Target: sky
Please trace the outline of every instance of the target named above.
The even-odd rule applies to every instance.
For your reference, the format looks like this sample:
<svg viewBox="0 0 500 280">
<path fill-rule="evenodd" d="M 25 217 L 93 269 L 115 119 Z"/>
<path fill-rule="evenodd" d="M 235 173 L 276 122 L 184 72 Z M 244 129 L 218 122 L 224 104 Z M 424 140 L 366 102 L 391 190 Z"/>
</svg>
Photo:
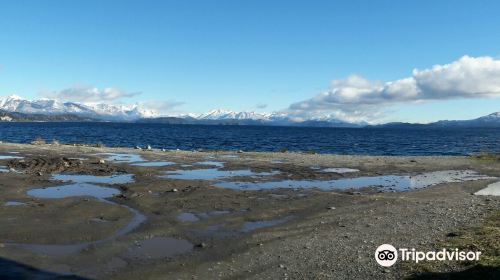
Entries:
<svg viewBox="0 0 500 280">
<path fill-rule="evenodd" d="M 135 0 L 96 0 L 0 0 L 0 97 L 14 94 L 30 99 L 46 97 L 68 101 L 131 104 L 137 103 L 167 115 L 195 112 L 201 113 L 218 108 L 240 111 L 281 112 L 302 118 L 332 116 L 345 121 L 387 122 L 392 121 L 427 122 L 443 119 L 469 119 L 500 111 L 500 1 L 425 0 L 415 1 L 332 1 L 255 0 L 249 1 L 219 0 Z"/>
</svg>

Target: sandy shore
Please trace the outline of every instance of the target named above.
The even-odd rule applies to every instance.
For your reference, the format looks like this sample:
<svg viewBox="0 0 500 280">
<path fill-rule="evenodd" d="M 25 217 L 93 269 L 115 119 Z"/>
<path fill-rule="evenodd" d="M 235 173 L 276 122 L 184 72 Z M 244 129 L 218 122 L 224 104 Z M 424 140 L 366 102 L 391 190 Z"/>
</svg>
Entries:
<svg viewBox="0 0 500 280">
<path fill-rule="evenodd" d="M 480 224 L 500 209 L 500 197 L 471 195 L 499 179 L 485 177 L 500 177 L 500 161 L 461 157 L 390 157 L 321 155 L 290 153 L 252 153 L 163 151 L 143 151 L 121 148 L 106 148 L 60 145 L 25 145 L 0 143 L 0 164 L 6 172 L 0 174 L 0 257 L 4 259 L 0 265 L 0 273 L 13 273 L 14 267 L 30 275 L 72 275 L 94 279 L 235 279 L 357 279 L 417 277 L 413 264 L 399 263 L 389 269 L 379 266 L 372 255 L 380 244 L 389 243 L 395 246 L 433 250 L 438 242 L 445 240 L 458 230 Z M 391 188 L 369 188 L 333 190 L 284 188 L 259 190 L 235 190 L 213 186 L 219 182 L 236 181 L 254 186 L 264 182 L 320 180 L 324 181 L 369 176 L 394 175 L 416 175 L 443 170 L 469 170 L 485 176 L 478 180 L 438 184 L 430 187 L 400 192 L 390 192 Z M 63 198 L 46 198 L 29 195 L 35 189 L 48 190 L 52 187 L 71 184 L 51 177 L 61 173 L 103 176 L 132 175 L 133 182 L 101 183 L 96 185 L 119 192 L 107 197 L 74 196 Z M 180 179 L 178 170 L 190 171 L 187 176 L 212 176 L 192 171 L 209 168 L 223 177 L 211 180 Z M 135 154 L 141 157 L 140 162 L 126 162 L 114 161 L 103 153 Z M 346 168 L 360 170 L 346 173 L 321 172 L 327 168 Z M 164 162 L 163 166 L 140 166 L 141 161 Z M 452 265 L 447 270 L 460 269 Z"/>
</svg>

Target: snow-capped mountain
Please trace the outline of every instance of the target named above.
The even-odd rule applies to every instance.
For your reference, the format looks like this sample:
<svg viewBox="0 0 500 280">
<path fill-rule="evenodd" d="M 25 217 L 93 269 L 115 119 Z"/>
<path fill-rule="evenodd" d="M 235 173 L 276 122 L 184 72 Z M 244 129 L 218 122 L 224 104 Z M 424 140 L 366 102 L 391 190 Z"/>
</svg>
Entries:
<svg viewBox="0 0 500 280">
<path fill-rule="evenodd" d="M 236 112 L 229 110 L 219 109 L 215 109 L 203 114 L 193 115 L 190 116 L 200 120 L 225 120 L 229 119 L 240 120 L 271 120 L 272 114 L 267 113 L 245 112 Z"/>
<path fill-rule="evenodd" d="M 68 114 L 78 116 L 103 120 L 128 121 L 144 118 L 150 118 L 158 116 L 156 112 L 142 108 L 138 105 L 120 105 L 98 104 L 87 104 L 72 102 L 63 102 L 56 100 L 49 99 L 27 100 L 15 95 L 12 95 L 7 97 L 0 97 L 0 110 L 7 112 L 30 114 L 55 115 Z"/>
</svg>

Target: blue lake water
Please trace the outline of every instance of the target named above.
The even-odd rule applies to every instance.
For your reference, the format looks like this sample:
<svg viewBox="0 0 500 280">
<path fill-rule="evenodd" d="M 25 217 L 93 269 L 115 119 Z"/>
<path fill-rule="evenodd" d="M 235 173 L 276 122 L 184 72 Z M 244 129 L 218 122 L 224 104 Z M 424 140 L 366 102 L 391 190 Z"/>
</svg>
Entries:
<svg viewBox="0 0 500 280">
<path fill-rule="evenodd" d="M 482 152 L 500 152 L 500 129 L 490 128 L 411 129 L 385 128 L 319 128 L 297 127 L 233 126 L 177 125 L 127 123 L 0 123 L 0 141 L 22 143 L 28 143 L 40 136 L 48 141 L 55 139 L 63 143 L 87 143 L 92 144 L 101 143 L 110 147 L 130 147 L 150 145 L 155 148 L 191 150 L 195 149 L 261 151 L 311 151 L 322 153 L 370 155 L 466 155 Z"/>
</svg>

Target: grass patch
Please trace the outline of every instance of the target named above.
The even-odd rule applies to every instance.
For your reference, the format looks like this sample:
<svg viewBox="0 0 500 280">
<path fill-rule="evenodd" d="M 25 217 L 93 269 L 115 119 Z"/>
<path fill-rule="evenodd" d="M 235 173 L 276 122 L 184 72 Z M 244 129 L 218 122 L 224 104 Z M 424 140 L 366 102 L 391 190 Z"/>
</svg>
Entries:
<svg viewBox="0 0 500 280">
<path fill-rule="evenodd" d="M 485 153 L 481 153 L 474 155 L 473 155 L 470 157 L 477 160 L 486 161 L 500 161 L 500 154 L 494 153 L 489 153 L 483 152 Z"/>
<path fill-rule="evenodd" d="M 479 261 L 475 262 L 471 262 L 463 261 L 459 262 L 455 261 L 434 261 L 422 262 L 417 264 L 411 263 L 405 264 L 406 268 L 410 270 L 413 276 L 409 279 L 500 279 L 500 211 L 496 211 L 493 215 L 489 216 L 482 225 L 463 229 L 448 234 L 445 240 L 435 244 L 435 248 L 439 249 L 444 248 L 451 250 L 457 249 L 465 251 L 481 251 L 482 253 Z"/>
</svg>

